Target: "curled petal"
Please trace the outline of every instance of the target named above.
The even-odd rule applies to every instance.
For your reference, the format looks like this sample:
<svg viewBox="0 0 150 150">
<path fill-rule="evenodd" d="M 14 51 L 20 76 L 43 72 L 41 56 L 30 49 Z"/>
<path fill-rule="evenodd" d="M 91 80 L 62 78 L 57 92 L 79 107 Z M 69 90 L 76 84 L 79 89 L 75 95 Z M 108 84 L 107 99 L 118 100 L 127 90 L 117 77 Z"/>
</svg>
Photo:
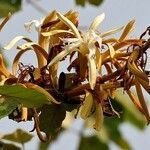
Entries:
<svg viewBox="0 0 150 150">
<path fill-rule="evenodd" d="M 40 32 L 39 31 L 42 23 L 41 22 L 41 21 L 36 20 L 32 20 L 32 21 L 25 23 L 24 26 L 27 31 L 30 32 L 33 25 L 35 26 L 36 31 Z"/>
<path fill-rule="evenodd" d="M 41 26 L 42 29 L 40 30 L 45 30 L 43 28 L 49 27 L 49 25 L 48 24 L 54 21 L 57 19 L 56 10 L 55 10 L 51 12 L 44 18 L 44 19 Z M 51 25 L 52 24 L 50 24 L 50 25 Z"/>
<path fill-rule="evenodd" d="M 18 49 L 24 50 L 29 49 L 32 47 L 33 47 L 33 49 L 35 52 L 37 56 L 38 61 L 38 65 L 40 69 L 41 68 L 46 65 L 46 61 L 48 57 L 48 55 L 46 51 L 39 45 L 37 43 L 31 42 L 29 42 L 22 45 L 23 46 L 18 46 Z"/>
<path fill-rule="evenodd" d="M 82 41 L 81 35 L 80 34 L 78 30 L 74 24 L 66 17 L 61 14 L 62 13 L 57 12 L 57 14 L 58 18 L 68 26 L 72 31 L 78 39 Z"/>
<path fill-rule="evenodd" d="M 18 36 L 16 37 L 11 41 L 4 47 L 3 48 L 7 50 L 10 50 L 18 41 L 22 39 L 28 42 L 32 42 L 33 41 L 28 38 L 24 36 Z"/>
</svg>

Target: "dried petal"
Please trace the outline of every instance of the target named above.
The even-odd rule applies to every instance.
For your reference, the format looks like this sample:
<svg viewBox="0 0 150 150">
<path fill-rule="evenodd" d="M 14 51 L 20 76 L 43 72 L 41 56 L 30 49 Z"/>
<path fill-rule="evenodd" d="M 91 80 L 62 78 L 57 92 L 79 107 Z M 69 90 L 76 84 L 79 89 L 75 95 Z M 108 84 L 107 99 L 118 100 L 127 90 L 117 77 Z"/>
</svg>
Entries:
<svg viewBox="0 0 150 150">
<path fill-rule="evenodd" d="M 100 103 L 95 103 L 96 109 L 95 120 L 94 129 L 97 129 L 95 130 L 100 131 L 103 125 L 104 117 L 102 107 Z"/>
<path fill-rule="evenodd" d="M 81 118 L 84 119 L 88 119 L 86 118 L 90 115 L 93 104 L 93 98 L 92 94 L 88 91 L 86 90 L 85 100 L 84 100 L 80 114 Z"/>
</svg>

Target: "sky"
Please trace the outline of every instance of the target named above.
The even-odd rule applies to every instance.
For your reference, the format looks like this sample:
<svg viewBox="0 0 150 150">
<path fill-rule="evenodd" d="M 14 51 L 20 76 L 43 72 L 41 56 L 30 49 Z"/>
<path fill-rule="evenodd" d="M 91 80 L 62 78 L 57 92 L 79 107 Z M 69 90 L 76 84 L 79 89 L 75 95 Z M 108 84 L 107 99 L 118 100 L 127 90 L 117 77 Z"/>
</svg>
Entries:
<svg viewBox="0 0 150 150">
<path fill-rule="evenodd" d="M 54 0 L 39 0 L 38 4 L 42 7 L 48 12 L 55 9 L 61 12 L 66 12 L 71 9 L 80 12 L 80 26 L 87 29 L 90 24 L 95 17 L 100 14 L 104 12 L 106 16 L 104 21 L 100 27 L 100 31 L 105 31 L 112 28 L 116 27 L 120 27 L 125 24 L 132 19 L 136 19 L 136 26 L 135 31 L 131 36 L 138 37 L 150 24 L 149 12 L 150 1 L 148 0 L 138 1 L 140 0 L 104 0 L 104 3 L 99 7 L 95 7 L 88 4 L 85 8 L 79 7 L 81 6 L 76 6 L 74 0 L 62 0 L 58 1 Z M 8 42 L 16 36 L 21 35 L 29 36 L 32 39 L 36 41 L 37 39 L 37 33 L 33 30 L 32 34 L 26 32 L 24 28 L 24 23 L 25 23 L 34 19 L 40 20 L 44 15 L 39 12 L 24 0 L 23 5 L 22 11 L 15 14 L 7 24 L 0 34 L 0 37 L 2 46 L 6 45 Z M 124 124 L 121 128 L 123 134 L 133 146 L 134 150 L 148 149 L 150 146 L 149 138 L 150 136 L 150 126 L 147 127 L 144 132 L 139 131 L 128 124 Z M 70 131 L 63 134 L 61 138 L 59 138 L 58 142 L 52 145 L 51 150 L 62 150 L 62 148 L 66 150 L 76 150 L 77 148 L 76 146 L 79 141 L 78 135 Z M 19 124 L 5 118 L 0 121 L 0 133 L 9 133 L 15 130 L 17 127 L 26 129 L 28 131 L 32 129 L 32 123 L 27 123 L 27 125 L 24 123 Z M 8 60 L 11 62 L 15 54 L 15 50 L 11 50 L 4 53 Z M 26 144 L 26 149 L 36 150 L 37 139 L 35 138 L 32 143 Z M 79 130 L 82 125 L 82 120 L 76 120 L 72 127 L 76 130 Z M 32 55 L 27 54 L 28 57 L 24 56 L 24 61 L 30 63 L 32 62 Z M 111 150 L 119 150 L 115 145 L 111 144 Z M 150 96 L 146 95 L 148 101 L 150 98 Z M 35 145 L 31 148 L 31 144 Z"/>
</svg>

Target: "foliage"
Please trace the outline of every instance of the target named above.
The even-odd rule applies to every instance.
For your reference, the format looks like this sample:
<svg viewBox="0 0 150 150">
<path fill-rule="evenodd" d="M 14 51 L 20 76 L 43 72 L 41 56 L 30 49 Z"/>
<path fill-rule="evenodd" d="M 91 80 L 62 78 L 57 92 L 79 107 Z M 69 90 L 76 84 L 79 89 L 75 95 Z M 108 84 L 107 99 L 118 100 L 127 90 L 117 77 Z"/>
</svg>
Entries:
<svg viewBox="0 0 150 150">
<path fill-rule="evenodd" d="M 20 143 L 20 144 L 25 143 L 31 140 L 33 136 L 32 135 L 25 132 L 20 129 L 18 129 L 13 133 L 4 135 L 2 138 L 3 139 L 15 142 Z"/>
<path fill-rule="evenodd" d="M 20 10 L 21 10 L 21 8 L 22 0 L 1 0 L 0 3 L 0 18 L 4 17 L 9 13 L 13 14 L 14 13 Z M 84 6 L 88 3 L 92 5 L 98 6 L 102 4 L 104 0 L 75 0 L 76 5 Z"/>
<path fill-rule="evenodd" d="M 79 150 L 89 150 L 93 149 L 94 150 L 99 150 L 101 148 L 103 150 L 109 150 L 108 145 L 107 145 L 103 143 L 95 136 L 90 136 L 92 137 L 81 137 L 80 145 Z M 94 145 L 94 149 L 93 148 Z"/>
<path fill-rule="evenodd" d="M 60 130 L 62 123 L 62 122 L 65 118 L 66 113 L 65 108 L 61 105 L 54 105 L 56 106 L 48 105 L 44 105 L 41 109 L 41 113 L 39 117 L 40 125 L 41 132 L 42 131 L 46 133 L 46 134 L 55 135 L 56 135 L 59 130 Z M 43 118 L 48 118 L 46 119 Z"/>
<path fill-rule="evenodd" d="M 98 6 L 102 4 L 104 0 L 75 0 L 77 5 L 85 6 L 86 3 L 92 4 L 93 5 Z"/>
<path fill-rule="evenodd" d="M 8 141 L 6 142 L 0 142 L 0 148 L 8 150 L 20 150 L 22 149 L 14 144 L 12 144 L 6 143 L 9 142 L 14 142 L 18 144 L 21 144 L 24 148 L 24 144 L 28 142 L 32 139 L 33 136 L 30 134 L 20 129 L 17 129 L 17 130 L 10 134 L 6 134 L 1 137 L 1 141 L 2 140 Z"/>
<path fill-rule="evenodd" d="M 21 0 L 1 0 L 0 3 L 0 18 L 3 17 L 7 16 L 7 15 L 9 12 L 14 13 L 20 10 L 21 8 Z"/>
<path fill-rule="evenodd" d="M 14 100 L 12 99 L 14 98 L 6 97 L 8 98 L 1 97 L 0 100 L 0 119 L 9 115 L 12 111 L 18 107 L 18 103 Z"/>
</svg>

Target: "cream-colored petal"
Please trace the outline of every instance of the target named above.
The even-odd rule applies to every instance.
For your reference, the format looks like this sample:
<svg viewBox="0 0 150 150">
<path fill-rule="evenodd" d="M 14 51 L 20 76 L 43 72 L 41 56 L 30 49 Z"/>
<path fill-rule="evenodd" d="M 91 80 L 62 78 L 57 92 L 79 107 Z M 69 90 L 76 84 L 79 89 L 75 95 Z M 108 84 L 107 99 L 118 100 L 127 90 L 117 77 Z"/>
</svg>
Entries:
<svg viewBox="0 0 150 150">
<path fill-rule="evenodd" d="M 115 28 L 107 31 L 100 34 L 99 36 L 103 38 L 107 36 L 109 36 L 116 33 L 120 32 L 124 27 L 125 26 L 119 28 Z"/>
<path fill-rule="evenodd" d="M 41 28 L 42 21 L 34 20 L 31 21 L 24 24 L 25 29 L 29 32 L 31 32 L 32 26 L 34 25 L 37 32 L 41 31 L 40 30 L 40 26 Z"/>
<path fill-rule="evenodd" d="M 105 14 L 103 12 L 102 14 L 96 17 L 92 23 L 89 28 L 89 30 L 91 30 L 95 31 L 102 22 L 104 20 L 105 16 Z"/>
<path fill-rule="evenodd" d="M 74 51 L 78 51 L 78 49 L 73 48 L 69 48 L 64 50 L 58 54 L 52 59 L 48 65 L 48 67 L 49 67 L 58 62 L 61 60 L 70 53 Z"/>
<path fill-rule="evenodd" d="M 24 36 L 18 36 L 16 37 L 12 40 L 4 47 L 2 47 L 6 50 L 10 50 L 16 43 L 22 39 L 28 42 L 32 42 L 33 41 L 28 38 Z"/>
<path fill-rule="evenodd" d="M 57 12 L 57 14 L 58 18 L 68 26 L 72 31 L 78 39 L 82 41 L 81 35 L 80 34 L 78 30 L 74 24 L 66 17 L 61 14 L 62 13 Z"/>
<path fill-rule="evenodd" d="M 125 27 L 123 32 L 119 39 L 119 41 L 121 41 L 125 40 L 128 36 L 133 30 L 135 25 L 135 20 L 131 20 Z"/>
<path fill-rule="evenodd" d="M 95 61 L 95 55 L 89 55 L 88 53 L 87 57 L 88 61 L 88 68 L 89 82 L 91 89 L 93 90 L 95 86 L 96 82 L 96 73 L 97 73 Z"/>
</svg>

